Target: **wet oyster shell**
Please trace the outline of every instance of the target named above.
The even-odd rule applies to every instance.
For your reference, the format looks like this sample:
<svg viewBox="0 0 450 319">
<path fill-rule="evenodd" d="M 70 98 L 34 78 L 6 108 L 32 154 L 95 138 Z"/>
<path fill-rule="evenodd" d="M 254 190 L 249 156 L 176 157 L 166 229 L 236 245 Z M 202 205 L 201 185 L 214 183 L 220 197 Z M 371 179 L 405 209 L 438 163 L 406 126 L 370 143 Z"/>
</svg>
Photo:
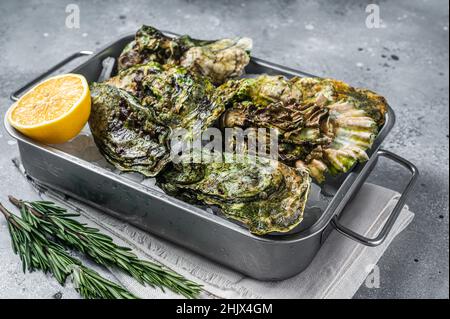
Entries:
<svg viewBox="0 0 450 319">
<path fill-rule="evenodd" d="M 181 65 L 207 77 L 216 85 L 224 83 L 228 79 L 237 77 L 243 74 L 245 66 L 249 63 L 250 59 L 249 53 L 252 47 L 252 41 L 248 38 L 239 38 L 235 39 L 225 39 L 216 41 L 206 45 L 193 47 L 186 51 L 181 58 L 180 63 Z"/>
<path fill-rule="evenodd" d="M 224 153 L 222 161 L 210 161 L 211 157 L 207 154 L 203 153 L 202 163 L 183 162 L 178 163 L 158 177 L 158 182 L 165 191 L 174 196 L 191 202 L 217 206 L 226 217 L 241 222 L 254 234 L 263 235 L 275 232 L 289 232 L 301 222 L 310 187 L 310 178 L 307 170 L 292 168 L 273 160 L 245 155 L 240 155 Z"/>
<path fill-rule="evenodd" d="M 169 161 L 170 153 L 166 145 L 170 130 L 158 122 L 152 110 L 141 106 L 135 98 L 123 90 L 103 83 L 93 83 L 90 88 L 92 105 L 89 124 L 94 140 L 100 151 L 109 162 L 122 171 L 131 171 L 138 172 L 146 176 L 154 176 L 160 172 Z"/>
<path fill-rule="evenodd" d="M 288 79 L 282 76 L 261 75 L 255 78 L 229 81 L 218 88 L 216 93 L 217 99 L 226 105 L 227 109 L 220 121 L 222 127 L 261 128 L 259 127 L 277 129 L 279 140 L 279 159 L 285 163 L 308 169 L 317 181 L 324 181 L 326 173 L 336 174 L 346 172 L 357 162 L 368 159 L 365 151 L 371 147 L 380 127 L 384 122 L 384 117 L 387 110 L 387 104 L 384 98 L 369 90 L 354 88 L 343 82 L 329 79 L 295 77 Z M 232 144 L 229 149 L 234 149 Z"/>
<path fill-rule="evenodd" d="M 227 107 L 232 107 L 233 103 L 246 101 L 250 101 L 260 106 L 266 106 L 271 103 L 278 102 L 285 104 L 295 103 L 302 98 L 302 93 L 295 81 L 286 79 L 284 76 L 279 76 L 261 75 L 253 78 L 247 78 L 235 80 L 231 80 L 218 87 L 216 95 Z"/>
<path fill-rule="evenodd" d="M 303 104 L 325 106 L 339 102 L 348 101 L 354 104 L 356 108 L 364 110 L 368 116 L 375 120 L 378 126 L 380 126 L 384 124 L 385 115 L 387 111 L 387 103 L 385 98 L 367 89 L 355 88 L 341 81 L 327 78 L 301 78 L 297 77 L 292 79 L 297 85 L 297 87 L 301 89 L 303 97 Z"/>
<path fill-rule="evenodd" d="M 116 76 L 110 79 L 107 83 L 125 90 L 138 98 L 141 105 L 153 110 L 158 121 L 173 129 L 186 129 L 190 135 L 199 134 L 209 127 L 218 119 L 225 109 L 223 105 L 214 99 L 215 88 L 207 78 L 180 66 L 161 65 L 157 63 L 152 62 L 147 64 L 134 66 L 122 71 Z"/>
<path fill-rule="evenodd" d="M 176 63 L 180 58 L 186 49 L 179 41 L 175 41 L 171 38 L 166 36 L 160 31 L 153 27 L 144 25 L 136 32 L 135 39 L 127 45 L 125 47 L 118 59 L 118 67 L 119 71 L 138 64 L 144 64 L 150 62 L 157 62 L 162 64 L 169 63 Z"/>
<path fill-rule="evenodd" d="M 366 161 L 368 158 L 366 150 L 371 148 L 378 132 L 378 127 L 376 121 L 372 118 L 362 109 L 358 109 L 354 103 L 348 101 L 333 104 L 328 106 L 329 112 L 329 117 L 321 124 L 322 132 L 331 139 L 331 143 L 327 145 L 318 147 L 311 152 L 306 158 L 305 163 L 301 160 L 297 163 L 297 167 L 301 167 L 305 166 L 310 169 L 311 175 L 320 182 L 323 182 L 325 178 L 325 173 L 337 174 L 342 172 L 346 172 L 354 166 L 358 162 Z"/>
<path fill-rule="evenodd" d="M 185 35 L 180 37 L 171 38 L 166 36 L 161 32 L 153 27 L 144 25 L 137 32 L 134 40 L 125 47 L 118 60 L 118 67 L 119 71 L 139 64 L 145 64 L 151 62 L 157 62 L 161 64 L 169 64 L 180 65 L 209 78 L 215 84 L 222 84 L 228 79 L 240 76 L 243 72 L 245 67 L 250 61 L 249 53 L 252 47 L 252 43 L 251 39 L 247 38 L 223 39 L 211 41 L 207 40 L 197 40 Z"/>
</svg>

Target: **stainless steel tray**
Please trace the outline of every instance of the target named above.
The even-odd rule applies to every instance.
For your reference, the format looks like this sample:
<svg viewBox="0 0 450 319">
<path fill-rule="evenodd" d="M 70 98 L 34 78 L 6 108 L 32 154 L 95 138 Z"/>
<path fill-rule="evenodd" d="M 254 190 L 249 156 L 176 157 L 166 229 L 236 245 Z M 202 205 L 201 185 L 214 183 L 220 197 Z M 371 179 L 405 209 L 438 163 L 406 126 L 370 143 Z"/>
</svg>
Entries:
<svg viewBox="0 0 450 319">
<path fill-rule="evenodd" d="M 10 135 L 17 139 L 22 162 L 28 174 L 39 183 L 65 193 L 145 230 L 190 249 L 204 256 L 254 278 L 264 280 L 278 280 L 287 278 L 300 272 L 307 267 L 332 229 L 365 245 L 374 246 L 381 244 L 388 234 L 405 203 L 406 198 L 414 184 L 418 174 L 416 167 L 404 159 L 390 152 L 380 149 L 380 145 L 391 129 L 395 120 L 394 111 L 389 107 L 385 123 L 368 154 L 370 158 L 366 163 L 358 164 L 349 172 L 334 178 L 329 178 L 323 186 L 314 185 L 305 213 L 305 219 L 296 230 L 285 235 L 255 236 L 239 225 L 199 207 L 194 206 L 167 195 L 163 192 L 94 163 L 84 156 L 74 156 L 70 151 L 70 147 L 51 146 L 38 143 L 24 136 L 10 126 L 5 119 L 5 126 Z M 380 156 L 386 157 L 402 165 L 411 172 L 411 177 L 398 202 L 380 233 L 374 238 L 367 238 L 347 228 L 339 222 L 339 214 L 365 181 Z M 108 45 L 94 54 L 89 51 L 77 52 L 56 65 L 11 95 L 11 99 L 15 100 L 33 85 L 76 58 L 87 55 L 92 55 L 89 59 L 71 72 L 84 75 L 89 82 L 97 81 L 102 69 L 102 61 L 108 57 L 118 57 L 124 46 L 133 39 L 133 35 L 127 35 Z M 288 77 L 312 75 L 255 58 L 252 58 L 245 71 L 250 74 L 281 74 Z"/>
</svg>

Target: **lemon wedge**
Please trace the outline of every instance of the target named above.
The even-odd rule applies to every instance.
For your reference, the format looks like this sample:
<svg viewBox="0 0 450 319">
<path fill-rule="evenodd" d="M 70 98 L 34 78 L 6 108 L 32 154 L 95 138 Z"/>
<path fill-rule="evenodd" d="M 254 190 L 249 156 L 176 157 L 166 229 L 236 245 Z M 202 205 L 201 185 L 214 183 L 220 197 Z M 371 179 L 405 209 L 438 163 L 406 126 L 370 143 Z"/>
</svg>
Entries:
<svg viewBox="0 0 450 319">
<path fill-rule="evenodd" d="M 86 123 L 90 114 L 91 104 L 89 87 L 86 80 L 83 76 L 76 74 L 64 74 L 49 78 L 35 86 L 10 107 L 7 113 L 7 118 L 10 124 L 16 129 L 25 135 L 33 139 L 43 143 L 54 144 L 63 143 L 75 137 L 82 129 Z"/>
</svg>

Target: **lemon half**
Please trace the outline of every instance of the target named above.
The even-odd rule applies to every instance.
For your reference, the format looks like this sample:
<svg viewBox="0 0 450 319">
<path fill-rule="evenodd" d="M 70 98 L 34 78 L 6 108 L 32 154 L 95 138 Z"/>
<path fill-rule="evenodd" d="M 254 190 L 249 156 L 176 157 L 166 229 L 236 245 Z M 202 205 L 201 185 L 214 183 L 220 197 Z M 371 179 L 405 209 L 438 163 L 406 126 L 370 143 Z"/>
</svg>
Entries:
<svg viewBox="0 0 450 319">
<path fill-rule="evenodd" d="M 90 115 L 91 103 L 89 87 L 87 81 L 83 76 L 76 74 L 64 74 L 49 78 L 35 86 L 10 107 L 7 114 L 7 118 L 10 124 L 16 129 L 25 135 L 40 142 L 52 144 L 63 143 L 73 138 L 80 132 L 86 123 Z"/>
</svg>

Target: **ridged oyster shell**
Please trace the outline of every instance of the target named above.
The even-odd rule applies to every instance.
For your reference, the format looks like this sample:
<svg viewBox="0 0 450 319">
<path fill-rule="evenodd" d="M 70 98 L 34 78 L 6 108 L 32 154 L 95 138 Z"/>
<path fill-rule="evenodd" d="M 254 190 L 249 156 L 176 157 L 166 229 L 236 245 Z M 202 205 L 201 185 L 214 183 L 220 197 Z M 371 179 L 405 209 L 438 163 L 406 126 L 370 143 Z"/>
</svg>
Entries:
<svg viewBox="0 0 450 319">
<path fill-rule="evenodd" d="M 207 78 L 180 66 L 171 66 L 167 65 L 163 66 L 155 62 L 151 62 L 147 64 L 134 66 L 122 71 L 116 76 L 110 79 L 107 83 L 125 90 L 139 99 L 141 105 L 153 109 L 158 121 L 173 129 L 186 129 L 192 137 L 193 132 L 199 133 L 211 126 L 220 116 L 224 110 L 224 105 L 214 100 L 215 88 Z"/>
<path fill-rule="evenodd" d="M 324 181 L 326 173 L 336 174 L 347 171 L 358 161 L 363 161 L 367 159 L 365 151 L 371 147 L 380 127 L 384 122 L 384 117 L 387 110 L 387 104 L 384 98 L 368 90 L 354 88 L 345 83 L 331 79 L 309 78 L 294 77 L 290 79 L 280 76 L 261 75 L 255 78 L 232 80 L 220 86 L 216 92 L 217 98 L 228 108 L 220 120 L 222 127 L 260 128 L 259 127 L 276 129 L 279 137 L 279 159 L 288 164 L 308 168 L 315 179 L 320 182 Z"/>
<path fill-rule="evenodd" d="M 185 35 L 180 37 L 172 38 L 166 36 L 161 32 L 153 27 L 144 25 L 137 32 L 134 40 L 125 47 L 118 60 L 118 67 L 119 71 L 133 66 L 139 64 L 145 64 L 149 62 L 157 62 L 161 64 L 168 64 L 181 65 L 191 70 L 209 78 L 214 84 L 221 84 L 227 80 L 241 75 L 244 71 L 245 66 L 249 63 L 250 59 L 249 55 L 252 47 L 252 40 L 248 38 L 223 39 L 211 41 L 193 39 Z"/>
<path fill-rule="evenodd" d="M 210 155 L 203 153 L 202 161 L 188 162 L 182 162 L 175 164 L 158 177 L 158 183 L 169 194 L 194 203 L 200 203 L 219 207 L 225 216 L 245 224 L 252 233 L 262 235 L 274 232 L 286 232 L 292 229 L 302 221 L 304 210 L 310 187 L 310 177 L 306 170 L 289 167 L 279 162 L 264 158 L 258 158 L 247 155 L 240 155 L 224 153 L 221 162 L 208 160 Z"/>
<path fill-rule="evenodd" d="M 140 105 L 135 98 L 123 90 L 103 83 L 93 83 L 90 88 L 92 105 L 89 121 L 89 125 L 96 144 L 100 151 L 109 162 L 122 171 L 134 171 L 150 177 L 157 175 L 169 161 L 170 153 L 166 143 L 170 133 L 169 129 L 158 123 L 153 111 Z"/>
</svg>

